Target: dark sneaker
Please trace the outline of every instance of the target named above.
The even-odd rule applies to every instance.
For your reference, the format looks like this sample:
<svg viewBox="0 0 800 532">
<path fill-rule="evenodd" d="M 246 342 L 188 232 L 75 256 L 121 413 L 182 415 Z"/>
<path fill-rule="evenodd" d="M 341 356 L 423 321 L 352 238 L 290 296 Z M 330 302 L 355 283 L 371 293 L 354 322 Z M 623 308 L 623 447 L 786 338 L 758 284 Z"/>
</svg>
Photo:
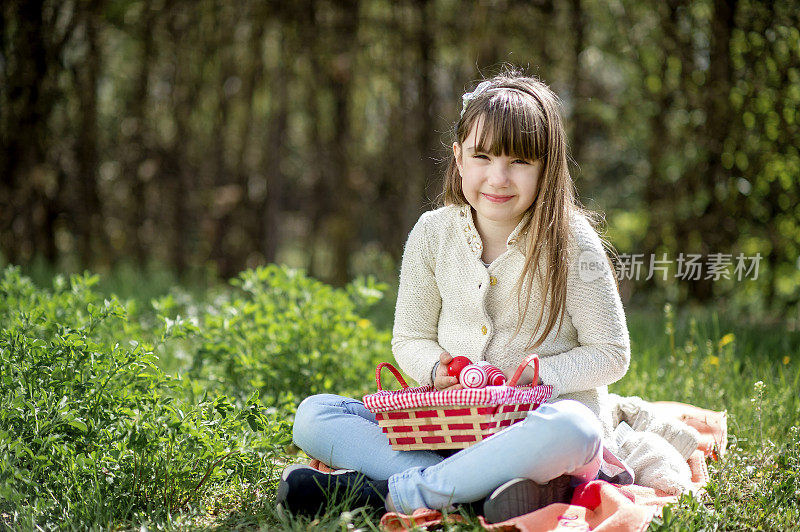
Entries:
<svg viewBox="0 0 800 532">
<path fill-rule="evenodd" d="M 306 465 L 291 465 L 284 470 L 278 488 L 276 500 L 278 508 L 296 514 L 313 516 L 323 511 L 329 504 L 346 503 L 352 508 L 366 506 L 383 510 L 385 498 L 388 494 L 388 481 L 371 481 L 364 475 L 352 470 L 339 470 L 329 473 L 325 473 Z"/>
<path fill-rule="evenodd" d="M 569 503 L 572 495 L 571 477 L 567 475 L 562 475 L 542 485 L 526 478 L 518 478 L 510 480 L 496 489 L 485 500 L 483 506 L 483 515 L 488 523 L 498 523 L 537 510 L 554 502 Z"/>
</svg>

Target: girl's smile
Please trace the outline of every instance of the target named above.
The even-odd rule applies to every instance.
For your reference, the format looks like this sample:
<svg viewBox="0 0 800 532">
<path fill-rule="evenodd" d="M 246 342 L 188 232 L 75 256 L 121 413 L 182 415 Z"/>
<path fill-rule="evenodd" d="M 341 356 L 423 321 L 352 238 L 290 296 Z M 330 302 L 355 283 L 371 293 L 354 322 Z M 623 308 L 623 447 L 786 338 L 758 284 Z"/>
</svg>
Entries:
<svg viewBox="0 0 800 532">
<path fill-rule="evenodd" d="M 513 196 L 505 195 L 497 195 L 482 193 L 485 198 L 494 203 L 504 203 L 509 200 L 513 198 Z"/>
</svg>

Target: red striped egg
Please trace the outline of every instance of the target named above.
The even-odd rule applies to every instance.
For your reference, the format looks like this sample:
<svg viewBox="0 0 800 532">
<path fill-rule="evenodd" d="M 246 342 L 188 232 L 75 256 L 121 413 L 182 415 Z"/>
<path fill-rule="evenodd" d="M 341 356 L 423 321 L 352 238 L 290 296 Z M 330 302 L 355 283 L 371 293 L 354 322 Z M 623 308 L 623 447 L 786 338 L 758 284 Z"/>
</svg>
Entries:
<svg viewBox="0 0 800 532">
<path fill-rule="evenodd" d="M 460 372 L 459 380 L 462 385 L 469 388 L 482 388 L 486 386 L 488 382 L 488 376 L 483 367 L 475 364 L 468 365 Z"/>
</svg>

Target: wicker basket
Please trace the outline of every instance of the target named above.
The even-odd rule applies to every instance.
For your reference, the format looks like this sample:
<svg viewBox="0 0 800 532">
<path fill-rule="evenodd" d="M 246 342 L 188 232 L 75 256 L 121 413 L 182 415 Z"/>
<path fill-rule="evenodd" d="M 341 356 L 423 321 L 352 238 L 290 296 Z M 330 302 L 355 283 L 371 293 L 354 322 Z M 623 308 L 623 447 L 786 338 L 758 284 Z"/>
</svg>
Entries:
<svg viewBox="0 0 800 532">
<path fill-rule="evenodd" d="M 378 392 L 364 397 L 365 406 L 376 415 L 377 422 L 387 436 L 394 450 L 408 450 L 463 449 L 487 438 L 524 418 L 528 411 L 536 409 L 552 396 L 552 387 L 548 385 L 530 386 L 515 386 L 525 368 L 533 361 L 535 373 L 533 381 L 538 382 L 539 360 L 537 355 L 531 354 L 523 361 L 507 385 L 482 388 L 438 391 L 430 386 L 410 388 L 396 368 L 388 363 L 380 363 L 375 370 Z M 385 367 L 390 369 L 403 388 L 398 391 L 383 391 L 380 371 Z"/>
</svg>

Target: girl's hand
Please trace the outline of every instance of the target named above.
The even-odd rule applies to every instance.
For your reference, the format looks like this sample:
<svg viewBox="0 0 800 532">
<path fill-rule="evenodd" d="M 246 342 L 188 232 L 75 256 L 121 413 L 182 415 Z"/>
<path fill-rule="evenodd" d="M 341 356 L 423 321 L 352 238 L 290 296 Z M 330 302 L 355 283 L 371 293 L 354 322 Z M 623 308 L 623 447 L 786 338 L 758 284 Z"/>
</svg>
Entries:
<svg viewBox="0 0 800 532">
<path fill-rule="evenodd" d="M 448 375 L 448 364 L 454 359 L 447 351 L 440 354 L 440 362 L 437 368 L 433 386 L 439 391 L 450 389 L 455 390 L 463 388 L 456 377 L 452 377 Z"/>
</svg>

